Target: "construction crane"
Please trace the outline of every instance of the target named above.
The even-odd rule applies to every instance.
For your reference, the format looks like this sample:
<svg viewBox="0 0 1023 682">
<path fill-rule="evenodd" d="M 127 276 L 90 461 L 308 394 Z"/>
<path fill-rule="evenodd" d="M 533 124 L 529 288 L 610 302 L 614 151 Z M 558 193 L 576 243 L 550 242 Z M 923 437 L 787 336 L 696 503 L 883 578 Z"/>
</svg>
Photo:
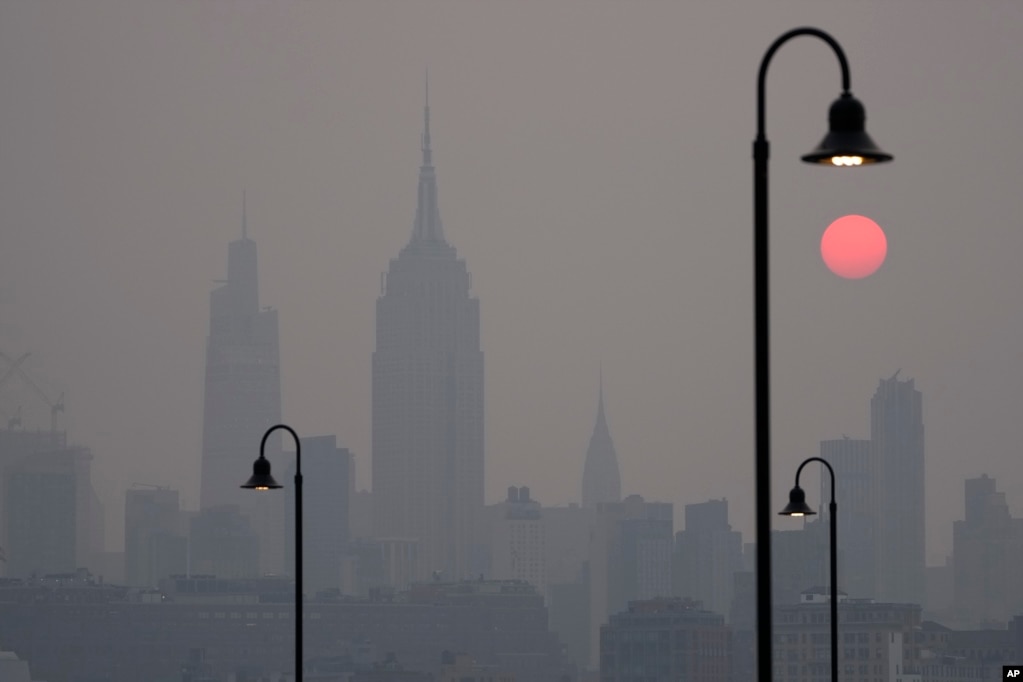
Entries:
<svg viewBox="0 0 1023 682">
<path fill-rule="evenodd" d="M 31 378 L 20 365 L 32 354 L 25 353 L 15 360 L 0 350 L 0 358 L 8 363 L 8 369 L 0 380 L 0 385 L 12 373 L 16 373 L 28 386 L 32 388 L 45 404 L 51 409 L 51 431 L 56 439 L 57 427 L 57 412 L 65 412 L 64 393 L 60 394 L 56 401 L 51 401 L 46 394 Z"/>
<path fill-rule="evenodd" d="M 8 363 L 8 367 L 2 376 L 0 376 L 0 387 L 20 368 L 20 365 L 31 355 L 30 351 L 25 353 L 15 360 L 11 360 L 7 355 L 0 352 L 0 356 L 4 361 Z"/>
</svg>

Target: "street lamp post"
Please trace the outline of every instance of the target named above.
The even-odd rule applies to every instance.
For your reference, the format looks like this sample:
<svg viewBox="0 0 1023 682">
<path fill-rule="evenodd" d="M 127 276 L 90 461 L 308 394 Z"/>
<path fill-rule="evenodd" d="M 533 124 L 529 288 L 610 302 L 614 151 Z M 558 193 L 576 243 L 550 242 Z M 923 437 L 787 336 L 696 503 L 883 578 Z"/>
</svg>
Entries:
<svg viewBox="0 0 1023 682">
<path fill-rule="evenodd" d="M 804 162 L 847 167 L 890 161 L 893 157 L 876 146 L 864 130 L 865 110 L 861 103 L 851 95 L 848 63 L 841 47 L 830 35 L 816 28 L 802 27 L 788 31 L 775 40 L 762 58 L 757 80 L 757 135 L 753 145 L 754 171 L 754 259 L 755 355 L 755 495 L 757 566 L 757 661 L 759 682 L 770 682 L 772 675 L 772 617 L 770 529 L 771 510 L 770 495 L 770 430 L 768 240 L 768 168 L 769 146 L 765 133 L 765 89 L 767 68 L 775 52 L 788 40 L 801 35 L 815 36 L 828 44 L 835 53 L 841 69 L 842 93 L 829 109 L 829 131 L 817 148 L 802 157 Z"/>
<path fill-rule="evenodd" d="M 294 441 L 296 450 L 296 472 L 294 477 L 295 491 L 295 580 L 296 584 L 295 605 L 295 682 L 303 682 L 303 602 L 302 533 L 302 494 L 301 451 L 300 439 L 292 428 L 284 424 L 278 424 L 269 428 L 262 437 L 259 457 L 254 461 L 252 477 L 239 487 L 247 489 L 262 490 L 278 489 L 282 487 L 271 475 L 271 465 L 264 455 L 267 439 L 275 430 L 282 429 L 290 433 Z"/>
<path fill-rule="evenodd" d="M 803 461 L 797 469 L 794 488 L 790 492 L 788 505 L 778 514 L 786 516 L 799 517 L 816 514 L 806 503 L 804 491 L 799 486 L 800 473 L 806 464 L 816 461 L 822 463 L 830 473 L 831 485 L 831 498 L 829 506 L 830 530 L 830 632 L 831 658 L 831 682 L 838 682 L 838 628 L 837 551 L 837 507 L 835 497 L 835 477 L 833 467 L 821 457 L 812 457 Z"/>
</svg>

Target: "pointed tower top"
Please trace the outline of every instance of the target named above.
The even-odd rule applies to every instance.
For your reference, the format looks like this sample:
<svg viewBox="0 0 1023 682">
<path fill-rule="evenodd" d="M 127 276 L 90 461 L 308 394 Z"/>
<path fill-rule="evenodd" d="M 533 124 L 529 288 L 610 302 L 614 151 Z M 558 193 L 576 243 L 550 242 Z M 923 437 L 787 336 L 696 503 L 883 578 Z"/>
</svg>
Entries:
<svg viewBox="0 0 1023 682">
<path fill-rule="evenodd" d="M 424 130 L 422 138 L 423 166 L 432 166 L 432 154 L 430 136 L 429 90 L 428 67 L 425 76 L 424 123 Z"/>
<path fill-rule="evenodd" d="M 422 157 L 422 164 L 420 168 L 417 209 L 411 241 L 420 243 L 424 242 L 445 243 L 438 205 L 435 170 L 432 163 L 432 151 L 431 147 L 428 72 L 427 71 L 425 86 L 424 119 L 424 127 L 421 139 Z"/>
<path fill-rule="evenodd" d="M 242 210 L 243 208 L 242 221 L 242 239 L 247 239 L 247 224 L 246 201 L 246 190 L 243 189 L 243 203 Z"/>
<path fill-rule="evenodd" d="M 604 409 L 602 371 L 602 362 L 599 373 L 598 413 L 587 451 L 583 475 L 583 507 L 595 508 L 600 502 L 618 502 L 621 498 L 621 483 L 619 465 L 614 445 L 610 435 Z"/>
</svg>

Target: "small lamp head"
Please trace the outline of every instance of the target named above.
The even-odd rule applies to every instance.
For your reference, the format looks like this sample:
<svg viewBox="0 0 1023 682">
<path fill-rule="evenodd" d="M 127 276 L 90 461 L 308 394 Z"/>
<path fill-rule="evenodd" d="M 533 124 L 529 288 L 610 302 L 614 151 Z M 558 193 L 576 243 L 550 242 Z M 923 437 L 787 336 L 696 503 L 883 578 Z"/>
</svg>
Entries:
<svg viewBox="0 0 1023 682">
<path fill-rule="evenodd" d="M 786 516 L 799 517 L 817 514 L 806 504 L 804 492 L 797 484 L 790 492 L 788 505 L 778 514 Z"/>
<path fill-rule="evenodd" d="M 271 463 L 261 454 L 254 462 L 252 476 L 243 484 L 239 487 L 246 489 L 262 490 L 277 489 L 283 487 L 275 481 L 271 474 Z"/>
<path fill-rule="evenodd" d="M 845 92 L 831 105 L 829 113 L 829 131 L 817 148 L 802 157 L 804 162 L 839 167 L 850 167 L 891 161 L 894 157 L 880 149 L 865 131 L 865 108 L 850 92 Z"/>
</svg>

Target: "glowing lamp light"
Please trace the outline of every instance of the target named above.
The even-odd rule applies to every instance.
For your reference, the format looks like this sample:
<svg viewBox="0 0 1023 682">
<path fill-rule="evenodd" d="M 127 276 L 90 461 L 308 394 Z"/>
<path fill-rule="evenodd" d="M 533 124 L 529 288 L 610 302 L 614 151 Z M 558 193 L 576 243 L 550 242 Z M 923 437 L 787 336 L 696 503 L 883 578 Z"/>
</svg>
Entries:
<svg viewBox="0 0 1023 682">
<path fill-rule="evenodd" d="M 858 166 L 864 163 L 863 157 L 857 156 L 835 156 L 831 158 L 831 163 L 835 166 Z"/>
<path fill-rule="evenodd" d="M 887 252 L 887 239 L 881 227 L 872 219 L 859 215 L 846 215 L 832 222 L 824 232 L 821 241 L 820 248 L 823 261 L 834 274 L 847 279 L 861 279 L 869 276 L 878 270 L 885 260 Z"/>
</svg>

